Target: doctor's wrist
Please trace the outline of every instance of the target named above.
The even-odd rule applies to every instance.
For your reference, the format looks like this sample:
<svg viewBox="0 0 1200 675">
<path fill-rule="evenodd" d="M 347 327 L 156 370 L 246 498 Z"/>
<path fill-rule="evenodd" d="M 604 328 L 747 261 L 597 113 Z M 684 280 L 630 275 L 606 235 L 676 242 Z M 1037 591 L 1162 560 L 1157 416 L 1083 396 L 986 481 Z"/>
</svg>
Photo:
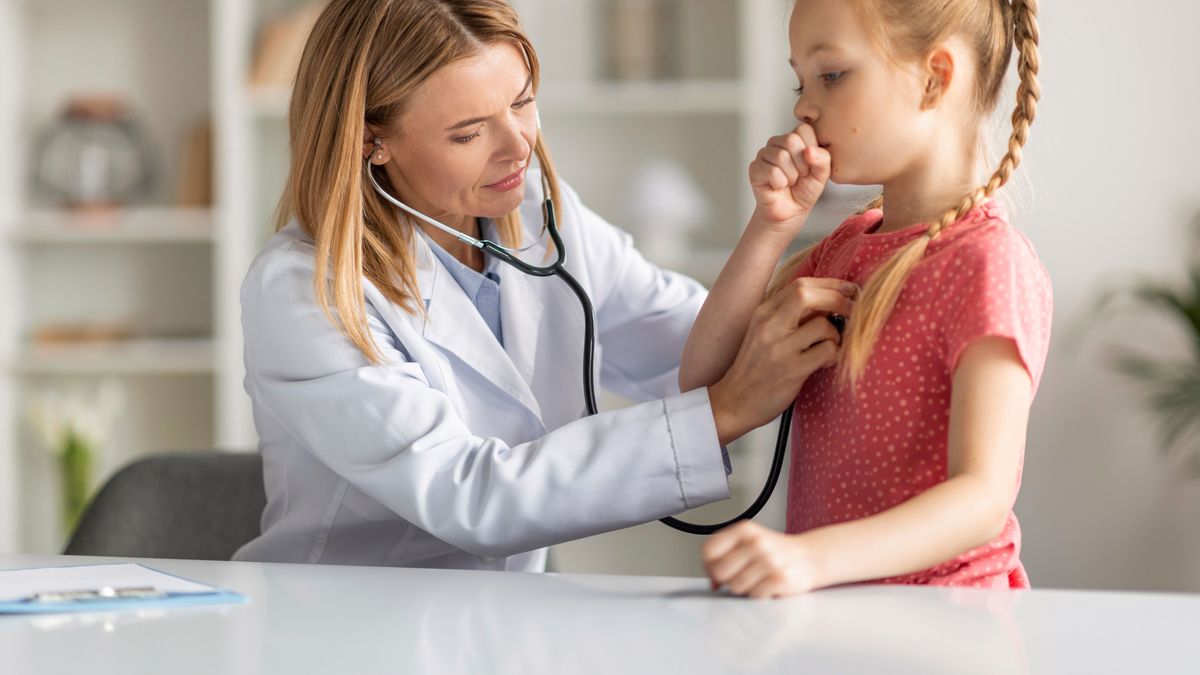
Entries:
<svg viewBox="0 0 1200 675">
<path fill-rule="evenodd" d="M 746 433 L 743 422 L 737 413 L 738 409 L 737 402 L 727 395 L 721 383 L 721 381 L 708 387 L 709 400 L 712 411 L 718 439 L 720 446 L 725 447 Z"/>
</svg>

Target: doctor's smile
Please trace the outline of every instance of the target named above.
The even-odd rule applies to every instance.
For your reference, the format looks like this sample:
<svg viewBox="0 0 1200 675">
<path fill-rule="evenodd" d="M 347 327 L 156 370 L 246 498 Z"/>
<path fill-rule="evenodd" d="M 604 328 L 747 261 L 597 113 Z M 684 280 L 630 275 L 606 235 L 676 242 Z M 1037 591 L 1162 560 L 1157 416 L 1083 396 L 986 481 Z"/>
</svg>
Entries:
<svg viewBox="0 0 1200 675">
<path fill-rule="evenodd" d="M 524 181 L 525 168 L 523 168 L 495 183 L 485 186 L 486 188 L 502 192 L 506 192 L 514 189 L 520 186 Z"/>
</svg>

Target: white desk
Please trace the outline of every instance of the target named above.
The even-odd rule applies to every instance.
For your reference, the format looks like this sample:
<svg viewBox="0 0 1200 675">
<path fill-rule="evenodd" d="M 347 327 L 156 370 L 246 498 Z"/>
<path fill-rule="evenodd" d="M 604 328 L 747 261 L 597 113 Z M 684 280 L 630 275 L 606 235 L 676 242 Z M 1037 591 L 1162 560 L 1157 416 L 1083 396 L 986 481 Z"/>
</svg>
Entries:
<svg viewBox="0 0 1200 675">
<path fill-rule="evenodd" d="M 0 673 L 158 673 L 184 674 L 298 673 L 655 673 L 768 672 L 793 673 L 1102 673 L 1200 672 L 1200 653 L 1192 646 L 1200 636 L 1200 596 L 1069 592 L 1044 590 L 1021 593 L 869 586 L 829 590 L 782 601 L 750 601 L 709 593 L 703 579 L 552 575 L 160 560 L 142 560 L 143 564 L 242 592 L 251 598 L 246 605 L 135 613 L 0 618 Z M 107 559 L 57 556 L 0 556 L 0 569 L 111 561 Z"/>
</svg>

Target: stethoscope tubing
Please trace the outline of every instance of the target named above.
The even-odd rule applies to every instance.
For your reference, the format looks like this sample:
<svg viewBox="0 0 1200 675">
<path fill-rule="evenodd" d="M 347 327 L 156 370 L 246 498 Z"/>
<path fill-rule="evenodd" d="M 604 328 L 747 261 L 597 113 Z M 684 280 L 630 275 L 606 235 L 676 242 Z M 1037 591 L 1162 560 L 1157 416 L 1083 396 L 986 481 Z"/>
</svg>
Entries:
<svg viewBox="0 0 1200 675">
<path fill-rule="evenodd" d="M 598 414 L 595 390 L 594 373 L 595 322 L 593 305 L 583 286 L 565 270 L 566 251 L 558 229 L 554 203 L 547 192 L 543 206 L 546 228 L 555 248 L 556 260 L 551 265 L 537 266 L 526 262 L 514 255 L 514 251 L 489 240 L 479 240 L 451 228 L 415 210 L 391 196 L 376 182 L 368 157 L 366 170 L 374 189 L 389 202 L 416 217 L 455 236 L 465 243 L 476 247 L 528 275 L 540 277 L 558 276 L 576 296 L 584 313 L 585 333 L 582 380 L 587 416 Z M 686 522 L 674 517 L 663 517 L 660 522 L 681 532 L 699 535 L 708 535 L 740 521 L 754 518 L 768 502 L 781 474 L 792 416 L 790 407 L 781 415 L 775 451 L 766 482 L 754 502 L 740 514 L 728 520 L 713 524 L 699 524 Z"/>
</svg>

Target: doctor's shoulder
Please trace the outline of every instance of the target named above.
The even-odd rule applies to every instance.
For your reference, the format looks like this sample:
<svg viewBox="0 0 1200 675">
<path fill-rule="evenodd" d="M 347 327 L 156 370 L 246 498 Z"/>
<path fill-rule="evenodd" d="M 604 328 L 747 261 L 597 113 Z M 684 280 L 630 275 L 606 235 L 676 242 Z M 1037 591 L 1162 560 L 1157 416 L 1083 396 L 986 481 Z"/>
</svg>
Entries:
<svg viewBox="0 0 1200 675">
<path fill-rule="evenodd" d="M 250 265 L 241 286 L 241 298 L 244 312 L 249 302 L 276 302 L 313 304 L 317 302 L 313 287 L 316 253 L 316 245 L 295 219 L 270 237 Z M 375 287 L 374 283 L 364 275 L 360 275 L 365 302 L 369 305 L 375 304 L 384 297 Z M 333 277 L 332 262 L 329 262 L 328 279 Z"/>
<path fill-rule="evenodd" d="M 241 291 L 243 305 L 250 300 L 287 291 L 278 297 L 295 300 L 292 287 L 302 282 L 311 287 L 315 257 L 315 246 L 296 220 L 292 221 L 270 237 L 251 263 L 243 280 Z"/>
</svg>

